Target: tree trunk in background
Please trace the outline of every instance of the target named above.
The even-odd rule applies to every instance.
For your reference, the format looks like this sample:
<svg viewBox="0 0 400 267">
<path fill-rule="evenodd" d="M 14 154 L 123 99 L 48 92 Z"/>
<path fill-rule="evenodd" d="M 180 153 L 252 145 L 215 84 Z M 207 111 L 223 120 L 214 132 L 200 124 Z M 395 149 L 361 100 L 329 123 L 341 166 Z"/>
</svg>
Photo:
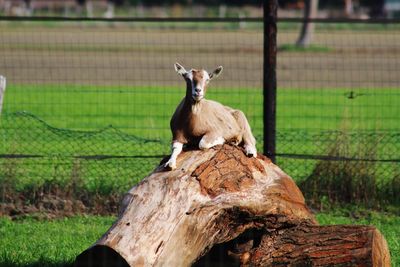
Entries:
<svg viewBox="0 0 400 267">
<path fill-rule="evenodd" d="M 241 148 L 224 145 L 205 151 L 185 151 L 178 157 L 177 170 L 165 171 L 162 164 L 141 182 L 130 190 L 123 200 L 118 220 L 114 224 L 94 245 L 76 258 L 75 266 L 223 266 L 266 266 L 278 263 L 282 266 L 323 262 L 332 263 L 340 261 L 346 263 L 360 262 L 369 266 L 389 266 L 389 253 L 384 239 L 375 228 L 362 226 L 336 226 L 318 227 L 313 215 L 306 206 L 302 194 L 291 178 L 264 156 L 260 155 L 256 158 L 247 158 Z M 345 260 L 337 259 L 342 255 L 346 255 Z M 377 265 L 367 265 L 375 261 Z"/>
<path fill-rule="evenodd" d="M 305 21 L 302 26 L 300 35 L 296 43 L 297 46 L 302 47 L 308 47 L 312 41 L 314 30 L 315 25 L 312 23 Z M 318 0 L 305 0 L 304 13 L 304 19 L 316 18 L 318 10 Z"/>
<path fill-rule="evenodd" d="M 347 17 L 351 17 L 353 15 L 354 11 L 353 0 L 345 0 L 345 14 Z"/>
</svg>

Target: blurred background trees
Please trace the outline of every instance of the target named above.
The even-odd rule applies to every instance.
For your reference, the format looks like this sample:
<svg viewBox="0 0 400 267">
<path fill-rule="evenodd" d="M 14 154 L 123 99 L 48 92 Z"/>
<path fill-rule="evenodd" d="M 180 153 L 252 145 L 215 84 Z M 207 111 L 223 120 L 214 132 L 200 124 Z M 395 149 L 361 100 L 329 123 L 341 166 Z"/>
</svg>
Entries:
<svg viewBox="0 0 400 267">
<path fill-rule="evenodd" d="M 170 16 L 217 16 L 221 17 L 228 16 L 253 17 L 262 16 L 262 6 L 263 0 L 149 0 L 0 0 L 0 15 L 26 16 L 35 15 L 60 15 L 69 16 L 73 15 L 77 16 L 87 15 L 88 17 L 95 16 L 113 17 L 114 15 L 119 16 L 154 16 L 161 15 L 165 17 Z M 396 17 L 400 15 L 400 0 L 327 0 L 318 2 L 318 17 L 360 17 L 364 18 L 373 17 Z M 302 17 L 304 8 L 316 6 L 314 4 L 308 5 L 308 2 L 313 3 L 319 1 L 299 0 L 278 0 L 280 10 L 286 16 Z M 194 7 L 201 11 L 191 13 L 186 10 L 193 9 Z"/>
</svg>

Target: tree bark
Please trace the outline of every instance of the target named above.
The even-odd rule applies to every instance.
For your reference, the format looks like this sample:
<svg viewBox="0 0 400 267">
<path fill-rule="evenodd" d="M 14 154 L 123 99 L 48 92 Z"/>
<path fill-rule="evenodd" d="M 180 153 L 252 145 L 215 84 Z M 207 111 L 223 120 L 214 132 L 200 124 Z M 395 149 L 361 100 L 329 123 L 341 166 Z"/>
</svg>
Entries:
<svg viewBox="0 0 400 267">
<path fill-rule="evenodd" d="M 345 14 L 347 17 L 351 17 L 354 13 L 354 9 L 353 0 L 345 0 Z"/>
<path fill-rule="evenodd" d="M 390 259 L 388 251 L 387 243 L 378 230 L 370 226 L 355 226 L 345 225 L 319 226 L 302 224 L 295 227 L 276 232 L 268 236 L 264 235 L 259 247 L 252 252 L 252 257 L 250 260 L 254 266 L 286 266 L 289 264 L 296 266 L 390 266 Z"/>
<path fill-rule="evenodd" d="M 312 40 L 315 26 L 313 22 L 304 21 L 301 30 L 300 35 L 296 43 L 297 46 L 302 47 L 308 47 L 310 44 Z M 312 18 L 316 18 L 318 9 L 318 0 L 305 0 L 304 15 L 304 19 L 306 20 Z"/>
<path fill-rule="evenodd" d="M 365 250 L 362 258 L 353 253 L 360 262 L 372 262 L 366 260 L 372 253 L 381 254 L 383 259 L 388 259 L 388 253 L 383 237 L 376 232 L 373 239 L 366 238 L 370 232 L 364 227 L 351 227 L 351 233 L 360 233 L 360 236 L 343 232 L 342 239 L 329 239 L 327 234 L 336 235 L 335 229 L 317 226 L 314 216 L 307 207 L 300 191 L 291 178 L 261 154 L 256 158 L 247 158 L 241 148 L 226 145 L 203 151 L 184 151 L 178 158 L 176 171 L 164 171 L 163 163 L 141 182 L 130 190 L 123 200 L 119 217 L 112 227 L 90 248 L 77 257 L 75 266 L 240 266 L 266 266 L 282 262 L 284 267 L 294 263 L 312 262 L 319 252 L 340 249 L 346 251 Z M 353 248 L 348 245 L 353 238 L 358 245 Z M 316 250 L 308 256 L 300 251 L 313 251 L 308 247 Z M 336 255 L 327 253 L 325 258 L 329 259 Z M 335 240 L 343 241 L 334 246 Z M 372 249 L 373 245 L 379 243 L 376 249 Z"/>
</svg>

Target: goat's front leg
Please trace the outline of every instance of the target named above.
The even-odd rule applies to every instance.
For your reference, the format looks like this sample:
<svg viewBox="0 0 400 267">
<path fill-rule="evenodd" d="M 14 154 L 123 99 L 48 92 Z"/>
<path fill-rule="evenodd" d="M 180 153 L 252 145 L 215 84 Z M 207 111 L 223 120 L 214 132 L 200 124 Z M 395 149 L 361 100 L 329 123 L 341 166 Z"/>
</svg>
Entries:
<svg viewBox="0 0 400 267">
<path fill-rule="evenodd" d="M 244 147 L 246 155 L 250 157 L 257 157 L 256 141 L 253 135 L 249 124 L 246 117 L 242 111 L 238 110 L 232 110 L 231 113 L 235 118 L 239 125 L 242 130 Z"/>
<path fill-rule="evenodd" d="M 199 148 L 203 150 L 204 149 L 208 149 L 217 145 L 221 145 L 225 143 L 225 139 L 221 136 L 213 135 L 207 135 L 207 134 L 203 136 L 199 143 Z"/>
<path fill-rule="evenodd" d="M 177 141 L 173 141 L 172 146 L 171 145 L 172 152 L 169 160 L 165 163 L 164 167 L 168 168 L 172 169 L 170 170 L 176 169 L 176 163 L 177 157 L 182 151 L 183 145 L 184 144 Z"/>
</svg>

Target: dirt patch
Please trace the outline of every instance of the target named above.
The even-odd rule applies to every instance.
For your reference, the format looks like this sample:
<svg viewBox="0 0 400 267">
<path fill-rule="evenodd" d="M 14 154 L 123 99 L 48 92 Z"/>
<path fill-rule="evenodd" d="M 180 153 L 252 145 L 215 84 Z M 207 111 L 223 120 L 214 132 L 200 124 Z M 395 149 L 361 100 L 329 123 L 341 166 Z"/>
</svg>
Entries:
<svg viewBox="0 0 400 267">
<path fill-rule="evenodd" d="M 121 197 L 117 195 L 102 196 L 96 195 L 91 196 L 87 195 L 76 199 L 52 193 L 43 194 L 34 199 L 28 199 L 21 193 L 19 194 L 13 193 L 13 198 L 7 197 L 7 200 L 0 203 L 0 217 L 6 216 L 17 219 L 29 216 L 41 219 L 49 219 L 72 216 L 80 214 L 107 215 L 113 215 L 117 214 Z"/>
<path fill-rule="evenodd" d="M 47 84 L 110 85 L 181 87 L 181 80 L 174 76 L 172 64 L 178 60 L 187 67 L 204 68 L 212 68 L 221 65 L 225 66 L 223 77 L 213 84 L 213 88 L 262 88 L 263 45 L 262 30 L 234 30 L 228 31 L 212 30 L 190 30 L 174 27 L 167 29 L 148 28 L 143 30 L 120 26 L 110 27 L 106 24 L 100 24 L 95 27 L 83 24 L 74 26 L 49 28 L 0 25 L 0 64 L 4 76 L 14 84 Z M 382 31 L 378 30 L 362 31 L 327 30 L 319 29 L 314 34 L 313 45 L 327 49 L 327 52 L 278 52 L 277 68 L 279 88 L 380 88 L 384 87 L 391 88 L 400 82 L 397 73 L 400 50 L 397 45 L 400 41 L 400 36 L 394 31 Z M 294 44 L 298 36 L 298 31 L 282 29 L 278 35 L 278 45 Z M 153 70 L 157 71 L 156 78 Z"/>
</svg>

